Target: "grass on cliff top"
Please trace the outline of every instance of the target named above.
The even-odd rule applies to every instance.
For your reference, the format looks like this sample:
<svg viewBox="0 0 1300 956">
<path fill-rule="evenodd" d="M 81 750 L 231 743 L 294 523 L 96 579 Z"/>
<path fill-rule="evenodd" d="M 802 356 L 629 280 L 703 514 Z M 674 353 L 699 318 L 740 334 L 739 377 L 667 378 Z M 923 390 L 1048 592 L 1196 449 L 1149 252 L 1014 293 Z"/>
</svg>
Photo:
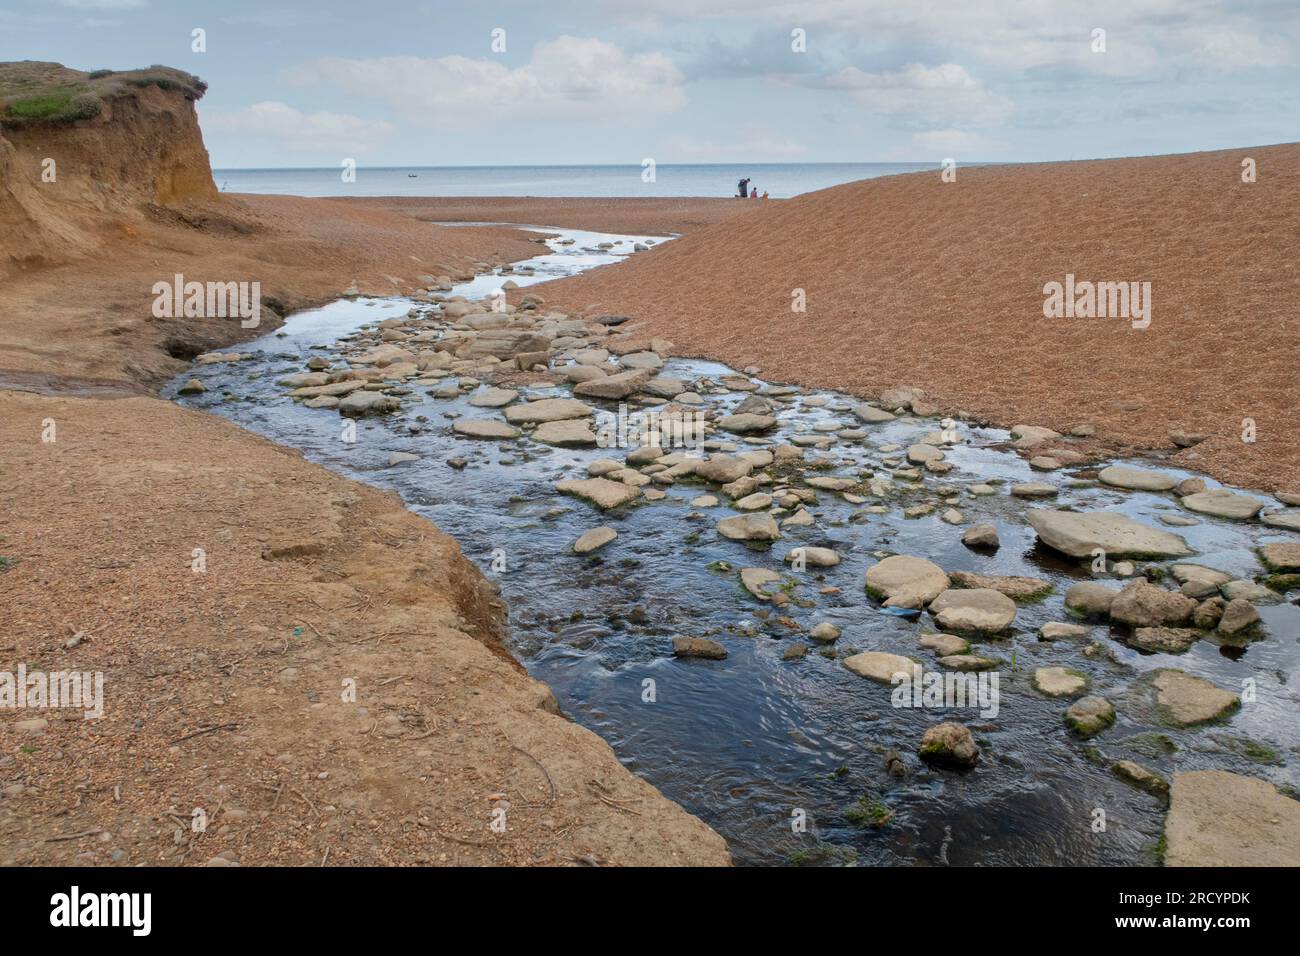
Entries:
<svg viewBox="0 0 1300 956">
<path fill-rule="evenodd" d="M 208 87 L 199 77 L 171 68 L 157 65 L 144 69 L 125 71 L 99 70 L 88 72 L 70 69 L 54 63 L 23 61 L 0 63 L 0 123 L 15 125 L 34 123 L 68 123 L 95 117 L 101 112 L 105 100 L 130 95 L 136 90 L 152 86 L 168 91 L 178 91 L 191 101 L 200 99 Z"/>
</svg>

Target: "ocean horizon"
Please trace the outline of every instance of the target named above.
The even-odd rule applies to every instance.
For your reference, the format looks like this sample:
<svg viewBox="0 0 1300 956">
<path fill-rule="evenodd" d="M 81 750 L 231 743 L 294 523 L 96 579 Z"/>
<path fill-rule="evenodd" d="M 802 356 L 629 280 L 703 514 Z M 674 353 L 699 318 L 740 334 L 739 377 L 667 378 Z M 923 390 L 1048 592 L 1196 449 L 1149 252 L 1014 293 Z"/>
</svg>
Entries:
<svg viewBox="0 0 1300 956">
<path fill-rule="evenodd" d="M 436 197 L 481 196 L 615 198 L 662 197 L 734 197 L 739 179 L 748 177 L 761 194 L 766 191 L 772 198 L 786 198 L 853 181 L 921 171 L 940 171 L 939 162 L 919 163 L 833 163 L 657 164 L 653 181 L 646 182 L 641 165 L 406 166 L 384 167 L 356 166 L 354 182 L 344 182 L 342 167 L 213 169 L 214 180 L 222 192 L 295 195 L 307 197 L 378 196 Z"/>
</svg>

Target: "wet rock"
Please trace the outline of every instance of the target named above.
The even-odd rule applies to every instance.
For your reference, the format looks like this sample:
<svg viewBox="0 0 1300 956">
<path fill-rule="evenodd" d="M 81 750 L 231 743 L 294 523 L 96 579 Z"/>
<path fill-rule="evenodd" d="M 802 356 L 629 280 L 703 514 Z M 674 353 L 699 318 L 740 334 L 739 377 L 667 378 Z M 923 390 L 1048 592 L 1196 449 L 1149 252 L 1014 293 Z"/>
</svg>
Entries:
<svg viewBox="0 0 1300 956">
<path fill-rule="evenodd" d="M 732 433 L 741 434 L 759 433 L 770 430 L 776 426 L 776 419 L 772 416 L 757 414 L 738 414 L 721 417 L 717 422 L 718 428 Z"/>
<path fill-rule="evenodd" d="M 589 421 L 574 419 L 559 421 L 547 421 L 538 426 L 531 436 L 534 440 L 560 447 L 594 447 L 597 442 L 597 435 L 591 430 Z"/>
<path fill-rule="evenodd" d="M 779 574 L 768 569 L 760 568 L 744 568 L 739 572 L 742 584 L 749 593 L 760 600 L 770 600 L 777 591 L 781 582 L 781 578 Z"/>
<path fill-rule="evenodd" d="M 1114 512 L 1083 513 L 1035 509 L 1028 512 L 1027 519 L 1041 540 L 1050 547 L 1072 557 L 1091 557 L 1094 550 L 1099 548 L 1105 551 L 1108 557 L 1123 556 L 1163 558 L 1183 556 L 1192 553 L 1186 541 L 1180 536 L 1146 526 Z"/>
<path fill-rule="evenodd" d="M 414 454 L 402 452 L 395 452 L 390 454 L 387 460 L 387 466 L 392 467 L 404 463 L 419 460 L 419 456 Z"/>
<path fill-rule="evenodd" d="M 587 469 L 588 475 L 592 477 L 600 477 L 616 471 L 622 470 L 625 466 L 616 460 L 607 458 L 600 458 L 588 464 Z"/>
<path fill-rule="evenodd" d="M 809 526 L 814 524 L 815 520 L 811 514 L 804 508 L 799 508 L 795 513 L 781 522 L 781 528 L 792 527 Z"/>
<path fill-rule="evenodd" d="M 469 404 L 476 407 L 499 408 L 508 405 L 519 397 L 519 393 L 513 389 L 503 388 L 489 388 L 470 397 Z"/>
<path fill-rule="evenodd" d="M 859 676 L 886 684 L 891 684 L 895 674 L 904 673 L 911 676 L 917 664 L 909 658 L 891 653 L 871 651 L 859 653 L 843 659 L 844 666 Z"/>
<path fill-rule="evenodd" d="M 782 655 L 783 661 L 791 661 L 800 660 L 804 658 L 809 650 L 808 646 L 800 643 L 793 643 L 785 648 Z"/>
<path fill-rule="evenodd" d="M 864 422 L 871 424 L 883 423 L 894 420 L 897 417 L 891 413 L 869 405 L 864 404 L 854 407 L 853 412 L 858 418 Z"/>
<path fill-rule="evenodd" d="M 743 511 L 754 511 L 763 510 L 771 507 L 772 503 L 772 497 L 765 493 L 754 493 L 745 496 L 739 499 L 734 502 L 734 507 Z"/>
<path fill-rule="evenodd" d="M 540 423 L 587 418 L 593 414 L 594 409 L 585 403 L 573 399 L 563 398 L 548 398 L 532 402 L 524 403 L 507 407 L 504 412 L 506 418 L 511 424 Z"/>
<path fill-rule="evenodd" d="M 1156 690 L 1156 701 L 1165 720 L 1175 727 L 1188 727 L 1219 719 L 1236 710 L 1240 704 L 1239 697 L 1207 681 L 1178 670 L 1161 670 L 1154 676 L 1153 685 Z"/>
<path fill-rule="evenodd" d="M 1293 511 L 1289 512 L 1272 512 L 1261 515 L 1260 520 L 1264 525 L 1295 531 L 1300 531 L 1300 511 Z"/>
<path fill-rule="evenodd" d="M 185 395 L 202 394 L 208 390 L 201 381 L 196 378 L 192 378 L 178 390 L 178 394 Z"/>
<path fill-rule="evenodd" d="M 576 384 L 573 390 L 574 394 L 589 397 L 609 399 L 625 398 L 637 392 L 653 375 L 650 369 L 633 369 L 628 371 L 606 376 Z"/>
<path fill-rule="evenodd" d="M 1088 685 L 1088 678 L 1082 673 L 1058 666 L 1036 668 L 1033 679 L 1035 688 L 1041 693 L 1050 697 L 1058 697 L 1075 696 L 1084 692 Z"/>
<path fill-rule="evenodd" d="M 1179 497 L 1186 497 L 1206 491 L 1207 487 L 1203 479 L 1194 477 L 1181 480 L 1174 488 L 1175 495 Z"/>
<path fill-rule="evenodd" d="M 786 563 L 794 563 L 802 559 L 806 566 L 817 567 L 833 567 L 840 563 L 840 556 L 832 549 L 821 547 L 799 546 L 787 553 L 784 559 Z"/>
<path fill-rule="evenodd" d="M 989 589 L 997 591 L 1015 600 L 1025 600 L 1040 596 L 1052 590 L 1052 584 L 1047 580 L 1024 576 L 991 576 L 962 571 L 957 571 L 950 576 L 952 581 L 964 588 L 977 589 Z"/>
<path fill-rule="evenodd" d="M 914 464 L 924 464 L 928 462 L 941 460 L 945 457 L 944 452 L 938 448 L 927 444 L 915 444 L 908 448 L 906 454 L 908 461 Z"/>
<path fill-rule="evenodd" d="M 940 627 L 960 632 L 999 633 L 1007 629 L 1014 620 L 1017 612 L 1016 604 L 1005 595 L 995 590 L 982 588 L 967 590 L 950 589 L 940 594 L 930 605 L 930 610 Z"/>
<path fill-rule="evenodd" d="M 933 634 L 925 634 L 920 637 L 920 644 L 923 648 L 934 651 L 941 658 L 966 654 L 970 649 L 970 642 L 962 638 L 946 634 L 937 633 Z"/>
<path fill-rule="evenodd" d="M 868 593 L 883 598 L 885 607 L 921 608 L 949 589 L 951 583 L 947 574 L 935 564 L 922 558 L 903 555 L 894 555 L 886 558 L 869 568 L 866 574 L 866 586 Z"/>
<path fill-rule="evenodd" d="M 1050 622 L 1042 625 L 1039 630 L 1039 638 L 1044 641 L 1073 640 L 1087 638 L 1091 632 L 1091 628 L 1075 624 L 1060 622 Z"/>
<path fill-rule="evenodd" d="M 1183 506 L 1193 511 L 1227 519 L 1242 520 L 1253 518 L 1263 507 L 1263 502 L 1255 498 L 1234 493 L 1221 488 L 1190 495 L 1180 499 Z"/>
<path fill-rule="evenodd" d="M 1044 456 L 1035 456 L 1029 460 L 1030 469 L 1041 471 L 1052 471 L 1057 470 L 1062 467 L 1062 462 L 1055 458 Z"/>
<path fill-rule="evenodd" d="M 340 403 L 340 399 L 332 396 L 323 395 L 306 400 L 303 405 L 308 408 L 319 409 L 336 409 Z"/>
<path fill-rule="evenodd" d="M 1270 543 L 1259 547 L 1259 554 L 1265 564 L 1270 570 L 1278 572 L 1289 572 L 1300 571 L 1300 544 L 1294 543 Z"/>
<path fill-rule="evenodd" d="M 1087 696 L 1073 703 L 1066 711 L 1064 717 L 1066 724 L 1075 734 L 1086 739 L 1093 737 L 1113 724 L 1116 717 L 1114 707 L 1106 700 L 1098 696 Z"/>
<path fill-rule="evenodd" d="M 978 762 L 979 749 L 969 729 L 955 722 L 944 722 L 928 728 L 922 737 L 918 753 L 922 759 L 936 765 L 968 770 Z"/>
<path fill-rule="evenodd" d="M 967 529 L 961 538 L 964 545 L 973 548 L 997 549 L 1001 546 L 996 526 L 986 523 L 974 525 Z"/>
<path fill-rule="evenodd" d="M 1079 584 L 1071 584 L 1069 591 L 1065 591 L 1065 606 L 1085 617 L 1109 617 L 1110 607 L 1119 593 L 1116 589 L 1096 581 L 1079 581 Z"/>
<path fill-rule="evenodd" d="M 1133 647 L 1150 652 L 1178 654 L 1186 652 L 1199 637 L 1199 630 L 1188 628 L 1153 627 L 1140 627 L 1135 629 L 1128 642 Z"/>
<path fill-rule="evenodd" d="M 1101 470 L 1098 477 L 1101 482 L 1110 486 L 1129 490 L 1148 491 L 1154 492 L 1172 490 L 1177 482 L 1172 476 L 1159 472 L 1114 465 Z"/>
<path fill-rule="evenodd" d="M 713 455 L 705 461 L 697 463 L 694 470 L 696 474 L 710 481 L 721 483 L 728 483 L 749 475 L 753 469 L 752 463 L 742 458 L 723 455 Z"/>
<path fill-rule="evenodd" d="M 732 540 L 749 541 L 771 541 L 780 538 L 780 533 L 776 523 L 770 514 L 746 514 L 721 519 L 717 524 L 717 530 L 722 536 Z"/>
<path fill-rule="evenodd" d="M 578 538 L 573 545 L 573 551 L 578 554 L 587 554 L 593 552 L 615 540 L 618 536 L 615 530 L 607 526 L 602 526 L 587 531 Z"/>
<path fill-rule="evenodd" d="M 395 411 L 401 407 L 400 399 L 375 391 L 369 391 L 361 390 L 350 393 L 341 399 L 338 406 L 339 414 L 349 417 L 361 417 L 372 414 L 377 414 Z"/>
<path fill-rule="evenodd" d="M 480 439 L 501 440 L 506 440 L 518 438 L 520 434 L 518 430 L 498 420 L 492 419 L 463 419 L 455 422 L 452 427 L 454 432 L 465 437 Z"/>
<path fill-rule="evenodd" d="M 1054 485 L 1038 482 L 1031 482 L 1027 483 L 1020 483 L 1012 485 L 1010 491 L 1011 495 L 1022 498 L 1033 498 L 1052 497 L 1058 494 L 1058 490 Z"/>
<path fill-rule="evenodd" d="M 721 660 L 727 658 L 727 651 L 721 644 L 708 639 L 679 636 L 672 639 L 674 657 L 681 657 L 702 658 L 716 660 Z"/>
<path fill-rule="evenodd" d="M 1242 579 L 1230 581 L 1222 585 L 1220 589 L 1224 597 L 1230 602 L 1238 599 L 1242 599 L 1257 604 L 1267 604 L 1278 603 L 1283 599 L 1281 595 L 1269 588 L 1252 581 Z"/>
<path fill-rule="evenodd" d="M 979 655 L 969 654 L 954 654 L 940 657 L 938 663 L 945 669 L 964 672 L 973 672 L 991 670 L 999 666 L 1000 661 Z"/>
<path fill-rule="evenodd" d="M 586 365 L 572 365 L 564 368 L 561 373 L 567 381 L 577 384 L 607 377 L 607 372 L 601 367 Z"/>
<path fill-rule="evenodd" d="M 1207 599 L 1197 606 L 1192 617 L 1192 623 L 1197 629 L 1207 630 L 1215 628 L 1223 614 L 1227 604 L 1226 600 L 1220 596 L 1215 596 Z"/>
<path fill-rule="evenodd" d="M 1300 867 L 1300 802 L 1281 793 L 1267 781 L 1220 770 L 1175 773 L 1171 785 L 1169 810 L 1165 821 L 1166 867 L 1212 866 L 1233 867 Z"/>
<path fill-rule="evenodd" d="M 1122 760 L 1112 765 L 1112 773 L 1139 789 L 1160 797 L 1167 797 L 1169 792 L 1169 783 L 1152 771 L 1132 761 Z"/>
<path fill-rule="evenodd" d="M 1197 602 L 1179 592 L 1168 591 L 1151 584 L 1142 577 L 1125 586 L 1111 604 L 1110 615 L 1112 619 L 1133 627 L 1154 627 L 1179 624 L 1189 620 Z"/>
<path fill-rule="evenodd" d="M 1235 598 L 1228 602 L 1217 625 L 1217 630 L 1220 634 L 1231 637 L 1241 634 L 1259 623 L 1261 617 L 1250 602 L 1242 598 Z"/>
<path fill-rule="evenodd" d="M 608 510 L 625 504 L 641 496 L 639 488 L 601 477 L 584 479 L 571 479 L 558 482 L 554 486 L 559 493 L 575 495 L 589 501 L 602 509 Z"/>
<path fill-rule="evenodd" d="M 838 639 L 841 635 L 841 630 L 836 626 L 828 622 L 821 622 L 814 627 L 808 634 L 812 639 L 821 643 L 831 643 Z"/>
</svg>

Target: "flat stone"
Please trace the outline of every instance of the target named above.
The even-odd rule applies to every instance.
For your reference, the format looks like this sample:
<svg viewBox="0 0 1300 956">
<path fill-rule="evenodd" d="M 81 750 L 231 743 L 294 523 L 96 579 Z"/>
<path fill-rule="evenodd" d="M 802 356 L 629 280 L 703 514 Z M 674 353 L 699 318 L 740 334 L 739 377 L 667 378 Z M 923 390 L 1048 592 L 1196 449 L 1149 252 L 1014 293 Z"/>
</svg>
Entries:
<svg viewBox="0 0 1300 956">
<path fill-rule="evenodd" d="M 766 601 L 771 599 L 781 581 L 781 576 L 777 573 L 768 569 L 760 568 L 744 568 L 739 571 L 742 584 L 749 593 L 760 600 Z"/>
<path fill-rule="evenodd" d="M 1300 802 L 1283 794 L 1267 781 L 1219 770 L 1202 770 L 1174 774 L 1172 781 L 1169 810 L 1165 819 L 1166 867 L 1212 866 L 1254 868 L 1300 866 Z"/>
<path fill-rule="evenodd" d="M 779 529 L 771 514 L 749 514 L 733 516 L 719 520 L 717 524 L 717 532 L 730 540 L 751 541 L 771 541 L 780 538 Z"/>
<path fill-rule="evenodd" d="M 1167 796 L 1169 791 L 1169 783 L 1152 771 L 1134 762 L 1125 760 L 1119 761 L 1112 765 L 1112 773 L 1141 790 L 1159 796 Z"/>
<path fill-rule="evenodd" d="M 1086 677 L 1059 666 L 1036 668 L 1033 679 L 1035 688 L 1046 696 L 1055 697 L 1075 696 L 1084 692 L 1089 684 Z"/>
<path fill-rule="evenodd" d="M 371 414 L 377 414 L 395 411 L 400 408 L 401 404 L 398 398 L 375 391 L 358 390 L 347 395 L 341 399 L 338 408 L 340 414 L 349 417 L 360 417 Z"/>
<path fill-rule="evenodd" d="M 938 662 L 944 669 L 966 672 L 986 671 L 996 668 L 1000 663 L 996 660 L 975 654 L 954 654 L 940 657 Z"/>
<path fill-rule="evenodd" d="M 1049 592 L 1053 585 L 1047 580 L 1024 576 L 991 576 L 962 571 L 956 571 L 950 577 L 955 583 L 965 588 L 978 589 L 982 588 L 995 590 L 1015 600 L 1023 600 L 1033 598 Z"/>
<path fill-rule="evenodd" d="M 936 652 L 941 658 L 965 654 L 970 650 L 970 642 L 962 638 L 952 635 L 936 633 L 934 634 L 925 634 L 920 637 L 920 643 L 922 647 Z"/>
<path fill-rule="evenodd" d="M 819 567 L 832 567 L 838 565 L 841 559 L 838 553 L 831 549 L 822 547 L 798 546 L 787 553 L 784 559 L 786 563 L 794 563 L 801 558 L 806 566 Z"/>
<path fill-rule="evenodd" d="M 1241 579 L 1230 581 L 1221 585 L 1220 589 L 1224 597 L 1229 601 L 1241 599 L 1258 604 L 1269 604 L 1278 603 L 1283 599 L 1282 595 L 1267 587 L 1250 580 Z"/>
<path fill-rule="evenodd" d="M 1085 626 L 1062 622 L 1050 622 L 1042 625 L 1039 629 L 1039 638 L 1045 641 L 1068 640 L 1074 640 L 1086 638 L 1090 635 L 1092 629 Z"/>
<path fill-rule="evenodd" d="M 618 536 L 615 530 L 607 526 L 602 526 L 587 531 L 576 540 L 573 546 L 573 551 L 578 554 L 587 554 L 593 552 L 615 540 Z"/>
<path fill-rule="evenodd" d="M 1014 601 L 998 591 L 982 588 L 967 590 L 950 589 L 940 594 L 930 605 L 930 610 L 935 616 L 936 622 L 945 629 L 963 632 L 998 633 L 1007 629 L 1015 619 L 1017 609 Z"/>
<path fill-rule="evenodd" d="M 863 404 L 854 407 L 853 412 L 858 418 L 864 422 L 873 424 L 886 422 L 895 420 L 896 415 L 873 406 Z"/>
<path fill-rule="evenodd" d="M 1264 507 L 1264 502 L 1249 496 L 1237 494 L 1220 488 L 1184 497 L 1180 499 L 1183 506 L 1193 511 L 1231 520 L 1246 520 L 1254 517 Z"/>
<path fill-rule="evenodd" d="M 1176 479 L 1169 475 L 1158 472 L 1113 465 L 1101 470 L 1098 475 L 1099 481 L 1108 485 L 1129 490 L 1150 491 L 1168 491 L 1175 487 Z"/>
<path fill-rule="evenodd" d="M 576 419 L 557 421 L 550 421 L 540 424 L 531 434 L 531 438 L 544 443 L 561 447 L 594 447 L 597 442 L 597 435 L 591 430 L 589 421 Z"/>
<path fill-rule="evenodd" d="M 866 587 L 869 592 L 884 598 L 885 607 L 921 608 L 949 589 L 951 583 L 947 574 L 935 564 L 922 558 L 903 555 L 895 555 L 883 559 L 866 571 Z"/>
<path fill-rule="evenodd" d="M 1119 593 L 1117 589 L 1098 582 L 1079 582 L 1069 587 L 1064 597 L 1064 603 L 1067 608 L 1088 617 L 1101 616 L 1108 616 L 1114 600 Z"/>
<path fill-rule="evenodd" d="M 741 414 L 724 416 L 717 421 L 717 427 L 725 431 L 740 434 L 757 433 L 770 430 L 776 426 L 776 419 L 771 416 L 745 413 Z"/>
<path fill-rule="evenodd" d="M 771 496 L 765 493 L 757 492 L 746 496 L 739 499 L 734 502 L 734 507 L 743 511 L 752 511 L 763 510 L 771 507 L 773 501 Z"/>
<path fill-rule="evenodd" d="M 419 460 L 419 456 L 414 454 L 402 452 L 392 452 L 387 459 L 387 464 L 389 467 L 408 462 Z"/>
<path fill-rule="evenodd" d="M 1300 511 L 1291 511 L 1289 512 L 1271 512 L 1260 517 L 1261 522 L 1267 526 L 1281 528 L 1294 531 L 1300 531 Z"/>
<path fill-rule="evenodd" d="M 538 423 L 587 418 L 593 414 L 594 409 L 585 403 L 567 398 L 549 398 L 518 404 L 506 408 L 504 413 L 507 420 L 513 424 Z"/>
<path fill-rule="evenodd" d="M 1235 710 L 1241 704 L 1238 696 L 1222 689 L 1207 681 L 1178 670 L 1161 670 L 1152 681 L 1157 693 L 1157 703 L 1170 723 L 1178 727 L 1187 727 L 1215 720 Z"/>
<path fill-rule="evenodd" d="M 1260 556 L 1271 571 L 1286 572 L 1300 571 L 1300 543 L 1271 543 L 1263 545 L 1259 549 Z"/>
<path fill-rule="evenodd" d="M 844 666 L 859 676 L 891 685 L 895 674 L 903 673 L 911 676 L 918 665 L 909 658 L 891 653 L 870 651 L 859 653 L 843 659 Z"/>
<path fill-rule="evenodd" d="M 639 488 L 598 476 L 598 478 L 572 479 L 558 482 L 555 486 L 556 490 L 562 493 L 575 495 L 585 499 L 606 510 L 625 504 L 637 498 L 640 494 Z"/>
<path fill-rule="evenodd" d="M 737 456 L 713 455 L 706 460 L 695 465 L 694 473 L 710 481 L 725 484 L 749 475 L 754 467 L 752 463 Z"/>
<path fill-rule="evenodd" d="M 481 392 L 478 392 L 470 398 L 469 404 L 476 407 L 499 408 L 508 405 L 519 397 L 519 393 L 513 389 L 503 388 L 489 388 Z"/>
<path fill-rule="evenodd" d="M 1170 532 L 1154 529 L 1114 512 L 1099 512 L 1087 513 L 1034 509 L 1027 512 L 1027 519 L 1043 542 L 1058 551 L 1076 558 L 1091 557 L 1095 548 L 1103 549 L 1108 557 L 1124 556 L 1160 558 L 1185 556 L 1193 552 L 1183 538 Z"/>
<path fill-rule="evenodd" d="M 1030 482 L 1011 485 L 1010 494 L 1016 497 L 1029 498 L 1054 497 L 1059 493 L 1057 487 L 1050 484 L 1038 482 Z"/>
<path fill-rule="evenodd" d="M 518 438 L 520 434 L 518 430 L 498 420 L 484 419 L 460 419 L 453 424 L 453 431 L 457 434 L 467 437 L 479 439 L 493 439 L 497 440 Z"/>
</svg>

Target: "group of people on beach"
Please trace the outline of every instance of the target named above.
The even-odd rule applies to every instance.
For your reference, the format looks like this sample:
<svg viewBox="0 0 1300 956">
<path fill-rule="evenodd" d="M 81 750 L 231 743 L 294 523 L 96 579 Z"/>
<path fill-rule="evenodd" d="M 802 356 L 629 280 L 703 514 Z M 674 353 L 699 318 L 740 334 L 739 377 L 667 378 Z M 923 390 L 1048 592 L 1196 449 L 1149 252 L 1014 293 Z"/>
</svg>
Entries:
<svg viewBox="0 0 1300 956">
<path fill-rule="evenodd" d="M 756 187 L 750 187 L 750 178 L 742 178 L 738 184 L 738 192 L 735 198 L 759 198 L 759 194 Z M 764 191 L 761 198 L 765 199 L 769 198 L 768 192 Z"/>
</svg>

